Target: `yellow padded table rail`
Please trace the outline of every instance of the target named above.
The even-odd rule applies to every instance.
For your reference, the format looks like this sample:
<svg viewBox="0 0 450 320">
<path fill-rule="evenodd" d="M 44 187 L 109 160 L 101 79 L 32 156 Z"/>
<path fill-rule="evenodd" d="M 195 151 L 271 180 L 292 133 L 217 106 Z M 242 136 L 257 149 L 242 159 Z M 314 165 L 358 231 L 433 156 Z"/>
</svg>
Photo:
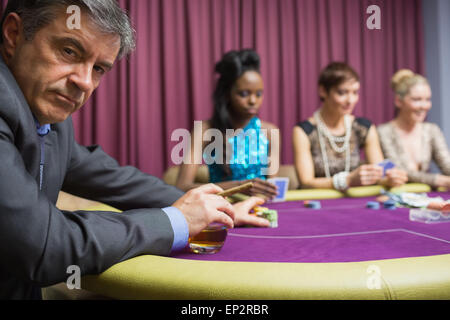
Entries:
<svg viewBox="0 0 450 320">
<path fill-rule="evenodd" d="M 450 255 L 347 263 L 267 263 L 196 261 L 154 256 L 142 256 L 117 264 L 99 276 L 85 276 L 81 288 L 106 296 L 117 299 L 203 299 L 225 300 L 236 299 L 272 299 L 277 300 L 306 299 L 369 299 L 373 300 L 384 299 L 450 299 Z"/>
<path fill-rule="evenodd" d="M 343 263 L 286 263 L 200 261 L 154 256 L 142 256 L 117 264 L 98 276 L 85 276 L 82 280 L 82 288 L 101 295 L 117 299 L 213 299 L 217 300 L 244 299 L 281 299 L 285 300 L 296 299 L 413 299 L 450 299 L 450 255 Z M 288 201 L 314 199 L 339 198 L 344 196 L 363 197 L 378 195 L 382 188 L 378 186 L 353 188 L 345 195 L 335 190 L 296 190 L 288 192 Z M 389 191 L 394 192 L 427 192 L 431 190 L 429 186 L 418 184 L 410 184 Z M 99 210 L 112 208 L 99 206 L 89 210 Z"/>
</svg>

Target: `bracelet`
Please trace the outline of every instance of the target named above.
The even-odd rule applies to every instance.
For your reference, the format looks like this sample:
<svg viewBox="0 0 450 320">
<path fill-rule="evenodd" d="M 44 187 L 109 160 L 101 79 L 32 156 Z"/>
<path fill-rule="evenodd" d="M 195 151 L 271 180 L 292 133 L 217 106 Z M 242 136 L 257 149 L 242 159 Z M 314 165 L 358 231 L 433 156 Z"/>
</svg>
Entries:
<svg viewBox="0 0 450 320">
<path fill-rule="evenodd" d="M 333 185 L 335 189 L 340 191 L 344 191 L 348 189 L 347 178 L 349 174 L 349 173 L 344 171 L 339 173 L 338 173 L 333 176 Z"/>
</svg>

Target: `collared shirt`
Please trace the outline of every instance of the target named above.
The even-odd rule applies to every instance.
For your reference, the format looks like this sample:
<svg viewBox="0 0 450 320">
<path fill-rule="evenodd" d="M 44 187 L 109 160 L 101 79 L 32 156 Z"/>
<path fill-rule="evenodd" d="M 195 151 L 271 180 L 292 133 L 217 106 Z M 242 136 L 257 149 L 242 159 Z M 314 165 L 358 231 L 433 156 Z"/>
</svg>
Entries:
<svg viewBox="0 0 450 320">
<path fill-rule="evenodd" d="M 180 250 L 186 247 L 188 242 L 189 234 L 189 228 L 186 220 L 184 216 L 181 211 L 174 207 L 168 207 L 162 209 L 168 216 L 171 223 L 174 234 L 174 239 L 172 247 L 172 251 Z"/>
<path fill-rule="evenodd" d="M 40 164 L 39 185 L 39 189 L 42 190 L 43 184 L 44 171 L 45 161 L 45 136 L 49 134 L 51 130 L 51 128 L 50 124 L 40 125 L 40 124 L 34 115 L 33 115 L 36 126 L 37 133 L 39 137 L 40 143 L 41 156 L 40 157 Z"/>
<path fill-rule="evenodd" d="M 51 130 L 51 126 L 50 124 L 46 124 L 41 126 L 37 120 L 35 119 L 36 126 L 37 132 L 38 135 L 42 137 L 42 136 L 46 136 Z"/>
</svg>

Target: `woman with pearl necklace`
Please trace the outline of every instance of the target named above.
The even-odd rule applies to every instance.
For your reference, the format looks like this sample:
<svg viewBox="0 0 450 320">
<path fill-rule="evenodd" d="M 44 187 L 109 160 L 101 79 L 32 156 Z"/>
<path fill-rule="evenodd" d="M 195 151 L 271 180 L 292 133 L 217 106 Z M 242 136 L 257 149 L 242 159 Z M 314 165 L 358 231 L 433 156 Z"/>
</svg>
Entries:
<svg viewBox="0 0 450 320">
<path fill-rule="evenodd" d="M 393 168 L 386 171 L 379 165 L 384 159 L 376 128 L 368 119 L 355 117 L 352 113 L 359 99 L 360 82 L 358 74 L 347 64 L 338 62 L 333 62 L 322 71 L 319 80 L 319 93 L 322 103 L 321 107 L 307 120 L 300 123 L 293 129 L 293 141 L 295 164 L 296 171 L 302 188 L 319 188 L 326 189 L 333 188 L 343 192 L 352 187 L 379 184 L 389 187 L 399 186 L 407 182 L 407 175 L 405 171 L 398 168 Z M 360 155 L 361 148 L 365 155 L 365 163 L 361 162 Z"/>
</svg>

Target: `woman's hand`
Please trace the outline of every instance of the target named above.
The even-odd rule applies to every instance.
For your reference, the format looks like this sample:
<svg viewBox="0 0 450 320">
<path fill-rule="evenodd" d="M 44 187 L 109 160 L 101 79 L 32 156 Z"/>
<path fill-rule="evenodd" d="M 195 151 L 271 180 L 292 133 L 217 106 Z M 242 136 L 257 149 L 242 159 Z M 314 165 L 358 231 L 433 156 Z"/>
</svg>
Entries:
<svg viewBox="0 0 450 320">
<path fill-rule="evenodd" d="M 253 183 L 253 187 L 246 192 L 243 192 L 246 194 L 252 196 L 256 196 L 264 198 L 266 200 L 270 200 L 277 196 L 278 192 L 277 187 L 273 184 L 267 181 L 263 180 L 259 178 L 255 178 L 255 179 L 241 182 L 244 183 L 251 182 Z"/>
<path fill-rule="evenodd" d="M 364 186 L 373 185 L 377 183 L 381 179 L 383 175 L 383 168 L 377 165 L 373 164 L 366 165 L 362 165 L 350 173 L 347 178 L 347 182 L 349 187 Z"/>
<path fill-rule="evenodd" d="M 437 176 L 435 182 L 435 184 L 439 187 L 443 187 L 449 189 L 450 189 L 450 176 L 438 175 Z"/>
<path fill-rule="evenodd" d="M 389 187 L 396 187 L 400 186 L 404 184 L 408 181 L 408 177 L 407 172 L 401 169 L 395 168 L 393 168 L 386 171 L 386 182 Z"/>
</svg>

